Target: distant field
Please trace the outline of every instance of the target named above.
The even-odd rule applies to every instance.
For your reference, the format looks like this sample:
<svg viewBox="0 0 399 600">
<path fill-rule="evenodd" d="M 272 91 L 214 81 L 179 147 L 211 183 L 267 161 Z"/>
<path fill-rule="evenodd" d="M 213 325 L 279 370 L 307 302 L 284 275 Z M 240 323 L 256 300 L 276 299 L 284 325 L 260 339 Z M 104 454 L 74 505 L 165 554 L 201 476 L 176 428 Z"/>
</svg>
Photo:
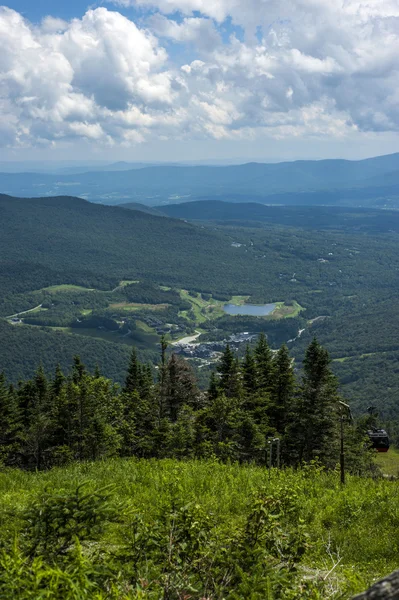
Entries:
<svg viewBox="0 0 399 600">
<path fill-rule="evenodd" d="M 169 304 L 165 296 L 165 303 L 153 304 L 142 302 L 130 302 L 135 296 L 125 296 L 124 287 L 141 282 L 130 280 L 123 280 L 112 290 L 104 291 L 77 285 L 65 284 L 51 286 L 34 291 L 26 301 L 25 314 L 21 310 L 21 319 L 31 317 L 30 327 L 38 326 L 76 336 L 100 339 L 119 344 L 136 345 L 143 350 L 156 350 L 160 334 L 165 333 L 168 341 L 175 342 L 181 339 L 191 339 L 194 331 L 207 334 L 206 322 L 216 322 L 218 318 L 227 317 L 224 306 L 229 303 L 240 307 L 252 302 L 250 296 L 234 295 L 228 299 L 220 300 L 185 289 L 176 289 L 187 308 L 181 311 L 176 301 Z M 94 317 L 103 314 L 120 326 L 127 322 L 131 324 L 127 331 L 116 331 L 91 324 L 72 327 L 73 322 L 77 319 Z M 260 318 L 264 320 L 277 320 L 296 316 L 304 309 L 296 302 L 286 306 L 283 302 L 276 302 L 276 308 L 271 314 Z M 159 286 L 161 290 L 168 292 L 172 289 L 165 286 Z M 155 294 L 154 298 L 160 302 L 164 299 Z M 151 301 L 151 295 L 143 297 L 143 300 Z M 39 317 L 36 324 L 31 318 L 36 315 Z M 23 322 L 17 326 L 29 325 Z M 143 296 L 137 295 L 138 300 Z"/>
<path fill-rule="evenodd" d="M 110 304 L 110 308 L 118 309 L 122 309 L 125 311 L 152 310 L 155 311 L 164 310 L 169 306 L 166 304 L 162 304 L 156 305 L 146 304 L 132 303 L 123 302 L 119 303 Z"/>
<path fill-rule="evenodd" d="M 306 310 L 296 302 L 291 305 L 286 305 L 281 302 L 277 304 L 276 308 L 271 315 L 274 318 L 294 318 L 298 316 L 301 312 Z"/>
<path fill-rule="evenodd" d="M 62 284 L 60 285 L 50 286 L 39 291 L 55 292 L 54 293 L 66 291 L 64 292 L 71 292 L 75 291 L 80 292 L 86 292 L 95 291 L 94 288 L 87 288 L 80 286 L 76 285 Z"/>
<path fill-rule="evenodd" d="M 191 303 L 192 307 L 191 309 L 196 318 L 196 324 L 201 324 L 208 320 L 214 319 L 227 315 L 223 308 L 227 304 L 233 304 L 237 306 L 243 306 L 247 303 L 251 303 L 249 296 L 233 296 L 228 300 L 221 301 L 211 298 L 205 301 L 200 295 L 197 297 L 192 296 L 187 290 L 180 290 L 181 298 Z M 305 309 L 296 302 L 289 306 L 282 302 L 277 302 L 275 311 L 263 318 L 271 318 L 275 319 L 295 317 Z M 187 318 L 187 311 L 183 311 L 181 314 Z"/>
</svg>

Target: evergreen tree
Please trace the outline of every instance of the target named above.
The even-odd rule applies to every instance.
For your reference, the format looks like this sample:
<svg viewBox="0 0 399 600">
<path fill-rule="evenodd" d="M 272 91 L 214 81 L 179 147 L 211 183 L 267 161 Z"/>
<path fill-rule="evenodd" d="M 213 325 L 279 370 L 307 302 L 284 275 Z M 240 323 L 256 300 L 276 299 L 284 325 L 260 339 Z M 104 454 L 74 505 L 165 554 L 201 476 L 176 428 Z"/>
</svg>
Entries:
<svg viewBox="0 0 399 600">
<path fill-rule="evenodd" d="M 18 466 L 19 455 L 20 451 L 21 423 L 16 395 L 13 387 L 7 385 L 6 379 L 4 374 L 0 372 L 0 464 L 3 460 L 7 466 Z"/>
<path fill-rule="evenodd" d="M 140 386 L 141 372 L 141 366 L 139 363 L 137 356 L 137 352 L 135 348 L 133 348 L 130 359 L 127 376 L 125 382 L 124 391 L 129 394 L 138 390 Z"/>
<path fill-rule="evenodd" d="M 74 383 L 77 384 L 82 381 L 86 371 L 85 365 L 82 362 L 79 356 L 75 356 L 73 360 L 72 377 Z"/>
<path fill-rule="evenodd" d="M 26 464 L 39 470 L 47 467 L 46 458 L 46 451 L 50 442 L 51 430 L 52 424 L 50 386 L 45 374 L 42 366 L 40 366 L 31 382 L 29 382 L 19 390 L 19 395 L 22 400 L 23 415 L 26 426 L 25 433 L 24 455 L 25 455 Z"/>
<path fill-rule="evenodd" d="M 237 397 L 237 398 L 241 396 L 242 388 L 239 364 L 238 360 L 232 351 L 229 345 L 227 345 L 220 361 L 218 369 L 220 376 L 220 390 L 227 398 Z"/>
<path fill-rule="evenodd" d="M 330 359 L 327 351 L 314 339 L 307 349 L 303 364 L 304 372 L 297 402 L 288 428 L 287 445 L 290 451 L 291 462 L 308 462 L 318 457 L 327 467 L 334 467 L 338 458 L 338 396 L 337 391 L 338 383 L 330 368 Z"/>
<path fill-rule="evenodd" d="M 288 421 L 288 413 L 294 401 L 295 389 L 295 378 L 292 361 L 287 346 L 283 345 L 277 353 L 274 359 L 273 378 L 271 388 L 271 403 L 269 411 L 270 426 L 275 428 L 280 435 L 284 434 Z"/>
<path fill-rule="evenodd" d="M 273 370 L 273 354 L 267 341 L 265 334 L 261 333 L 255 348 L 255 360 L 257 376 L 258 388 L 263 391 L 270 391 L 274 375 Z"/>
<path fill-rule="evenodd" d="M 140 386 L 139 384 L 140 396 L 143 398 L 148 398 L 153 395 L 154 382 L 152 369 L 150 365 L 142 365 L 141 369 L 140 378 Z"/>
<path fill-rule="evenodd" d="M 211 373 L 209 385 L 208 390 L 208 397 L 209 401 L 213 401 L 217 398 L 219 391 L 219 381 L 214 371 L 211 372 Z"/>
<path fill-rule="evenodd" d="M 57 364 L 54 379 L 52 385 L 52 394 L 55 398 L 56 397 L 60 394 L 63 387 L 65 385 L 66 379 L 63 373 L 59 364 Z"/>
<path fill-rule="evenodd" d="M 167 397 L 168 413 L 172 422 L 177 421 L 178 415 L 181 408 L 185 405 L 194 408 L 198 408 L 199 392 L 194 373 L 188 362 L 182 359 L 173 353 L 168 362 L 168 375 L 167 380 L 168 384 Z"/>
<path fill-rule="evenodd" d="M 255 394 L 258 388 L 257 377 L 257 372 L 255 360 L 253 355 L 248 345 L 247 344 L 246 350 L 245 357 L 242 364 L 243 382 L 244 391 L 247 396 Z"/>
</svg>

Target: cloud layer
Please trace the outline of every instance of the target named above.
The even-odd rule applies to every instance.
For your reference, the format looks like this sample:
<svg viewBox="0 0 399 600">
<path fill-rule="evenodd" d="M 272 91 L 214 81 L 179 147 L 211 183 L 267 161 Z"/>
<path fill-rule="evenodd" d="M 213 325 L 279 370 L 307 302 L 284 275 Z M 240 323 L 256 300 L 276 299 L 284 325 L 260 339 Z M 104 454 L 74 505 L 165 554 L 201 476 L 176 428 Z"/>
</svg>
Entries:
<svg viewBox="0 0 399 600">
<path fill-rule="evenodd" d="M 103 7 L 88 11 L 82 18 L 66 22 L 49 16 L 38 26 L 28 22 L 18 13 L 6 7 L 0 7 L 0 146 L 21 147 L 83 138 L 97 144 L 132 144 L 151 139 L 232 139 L 249 138 L 262 134 L 278 138 L 308 135 L 338 137 L 353 131 L 399 131 L 399 0 L 211 0 L 115 0 L 114 4 L 141 6 L 144 14 L 140 26 L 118 12 Z M 237 37 L 232 26 L 238 26 L 244 35 Z"/>
</svg>

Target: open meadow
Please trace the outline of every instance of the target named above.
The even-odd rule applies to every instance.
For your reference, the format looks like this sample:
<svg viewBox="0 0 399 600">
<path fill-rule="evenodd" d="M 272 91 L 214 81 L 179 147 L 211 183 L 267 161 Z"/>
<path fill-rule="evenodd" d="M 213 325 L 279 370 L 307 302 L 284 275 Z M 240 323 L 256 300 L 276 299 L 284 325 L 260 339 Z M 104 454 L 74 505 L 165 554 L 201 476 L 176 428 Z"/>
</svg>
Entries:
<svg viewBox="0 0 399 600">
<path fill-rule="evenodd" d="M 399 537 L 399 485 L 397 481 L 350 476 L 345 487 L 340 487 L 338 471 L 327 473 L 313 464 L 299 471 L 271 469 L 210 461 L 192 461 L 119 459 L 95 463 L 85 463 L 41 473 L 4 470 L 0 473 L 0 598 L 58 598 L 195 599 L 250 598 L 254 600 L 349 598 L 368 587 L 374 580 L 397 568 Z"/>
</svg>

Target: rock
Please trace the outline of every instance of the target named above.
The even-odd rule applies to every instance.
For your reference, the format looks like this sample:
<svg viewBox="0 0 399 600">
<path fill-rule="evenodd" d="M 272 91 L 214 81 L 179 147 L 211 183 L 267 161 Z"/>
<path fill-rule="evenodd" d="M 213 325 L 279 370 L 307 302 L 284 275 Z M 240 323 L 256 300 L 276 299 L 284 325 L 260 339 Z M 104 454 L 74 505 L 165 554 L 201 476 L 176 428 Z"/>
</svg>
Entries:
<svg viewBox="0 0 399 600">
<path fill-rule="evenodd" d="M 353 598 L 353 600 L 399 600 L 399 571 L 395 571 L 395 572 L 373 585 L 369 590 Z"/>
</svg>

